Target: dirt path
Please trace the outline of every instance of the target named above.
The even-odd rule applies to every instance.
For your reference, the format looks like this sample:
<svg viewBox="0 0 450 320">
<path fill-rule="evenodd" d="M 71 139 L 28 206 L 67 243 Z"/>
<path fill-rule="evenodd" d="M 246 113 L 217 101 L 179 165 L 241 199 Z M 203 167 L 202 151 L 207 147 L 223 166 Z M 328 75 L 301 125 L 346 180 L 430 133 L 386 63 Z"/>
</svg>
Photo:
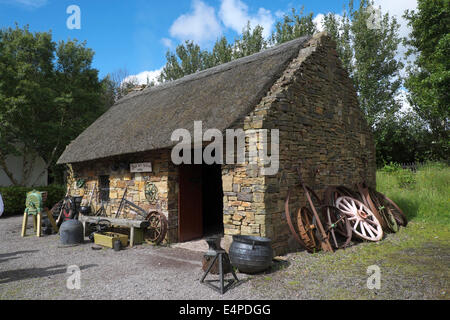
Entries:
<svg viewBox="0 0 450 320">
<path fill-rule="evenodd" d="M 244 300 L 267 299 L 378 299 L 449 299 L 450 249 L 448 233 L 440 234 L 438 239 L 425 239 L 421 243 L 415 241 L 417 225 L 390 237 L 379 244 L 360 244 L 345 251 L 340 251 L 333 255 L 320 254 L 312 255 L 303 252 L 287 255 L 287 263 L 277 263 L 269 273 L 249 277 L 238 273 L 239 278 L 245 280 L 241 285 L 222 296 L 199 283 L 201 275 L 201 253 L 177 248 L 142 246 L 118 252 L 111 250 L 94 251 L 91 244 L 68 248 L 60 247 L 58 236 L 20 238 L 21 216 L 0 219 L 0 299 L 202 299 L 240 299 Z M 381 289 L 374 291 L 367 289 L 367 266 L 378 264 L 381 270 Z M 77 265 L 81 270 L 81 290 L 68 290 L 66 284 L 68 277 L 67 266 Z"/>
</svg>

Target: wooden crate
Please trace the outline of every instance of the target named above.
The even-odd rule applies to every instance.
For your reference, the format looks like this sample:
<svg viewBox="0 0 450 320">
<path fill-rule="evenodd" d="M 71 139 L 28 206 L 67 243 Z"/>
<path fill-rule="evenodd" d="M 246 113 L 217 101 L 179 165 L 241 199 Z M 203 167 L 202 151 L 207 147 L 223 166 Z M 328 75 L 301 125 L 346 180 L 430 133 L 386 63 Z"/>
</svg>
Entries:
<svg viewBox="0 0 450 320">
<path fill-rule="evenodd" d="M 109 248 L 113 248 L 114 240 L 118 239 L 121 241 L 122 247 L 127 247 L 128 245 L 128 236 L 122 234 L 110 232 L 107 232 L 102 234 L 98 233 L 94 233 L 94 243 L 98 245 L 104 246 Z"/>
<path fill-rule="evenodd" d="M 134 237 L 133 241 L 134 245 L 139 245 L 143 243 L 144 243 L 144 229 L 142 228 L 134 228 Z M 110 230 L 112 232 L 127 235 L 129 235 L 128 236 L 131 242 L 130 233 L 131 235 L 130 228 L 117 226 L 113 226 Z"/>
</svg>

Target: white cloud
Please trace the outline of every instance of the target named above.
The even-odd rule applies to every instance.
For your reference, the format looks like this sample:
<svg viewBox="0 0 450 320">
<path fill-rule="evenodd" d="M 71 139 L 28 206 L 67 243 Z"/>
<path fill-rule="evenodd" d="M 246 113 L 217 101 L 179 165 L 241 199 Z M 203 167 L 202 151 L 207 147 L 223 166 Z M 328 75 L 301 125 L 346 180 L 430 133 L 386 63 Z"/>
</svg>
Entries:
<svg viewBox="0 0 450 320">
<path fill-rule="evenodd" d="M 409 35 L 410 31 L 409 27 L 407 25 L 407 21 L 402 17 L 406 9 L 412 10 L 417 9 L 417 0 L 394 0 L 396 1 L 388 0 L 375 0 L 375 6 L 381 6 L 382 12 L 388 12 L 392 16 L 396 16 L 397 20 L 400 25 L 400 29 L 399 31 L 400 35 L 405 37 Z"/>
<path fill-rule="evenodd" d="M 194 0 L 192 5 L 193 12 L 181 15 L 171 26 L 169 31 L 171 36 L 183 40 L 192 40 L 197 43 L 203 43 L 217 39 L 222 34 L 222 29 L 216 15 L 214 8 L 207 5 L 203 2 L 199 0 Z"/>
<path fill-rule="evenodd" d="M 224 25 L 228 28 L 230 28 L 240 34 L 246 26 L 249 21 L 252 28 L 257 25 L 261 25 L 264 29 L 263 35 L 266 39 L 270 36 L 272 29 L 275 20 L 270 10 L 263 8 L 259 8 L 258 12 L 254 15 L 250 15 L 248 6 L 244 2 L 240 0 L 222 0 L 219 15 Z"/>
<path fill-rule="evenodd" d="M 172 47 L 173 49 L 173 41 L 171 39 L 167 38 L 162 38 L 161 41 L 163 44 L 165 46 L 171 49 Z"/>
<path fill-rule="evenodd" d="M 132 81 L 136 81 L 139 85 L 146 84 L 148 83 L 146 82 L 152 82 L 159 83 L 158 78 L 160 75 L 163 69 L 163 67 L 159 69 L 152 71 L 144 71 L 140 73 L 135 75 L 131 75 L 123 79 L 122 83 Z"/>
<path fill-rule="evenodd" d="M 281 19 L 282 17 L 283 19 L 286 14 L 285 12 L 281 10 L 277 10 L 275 13 L 276 18 Z"/>
<path fill-rule="evenodd" d="M 324 29 L 324 21 L 325 15 L 320 13 L 313 19 L 313 21 L 316 25 L 317 28 L 319 32 L 322 32 Z"/>
<path fill-rule="evenodd" d="M 41 7 L 46 5 L 48 1 L 46 0 L 0 0 L 0 3 L 2 3 L 18 5 L 29 8 L 33 9 Z"/>
</svg>

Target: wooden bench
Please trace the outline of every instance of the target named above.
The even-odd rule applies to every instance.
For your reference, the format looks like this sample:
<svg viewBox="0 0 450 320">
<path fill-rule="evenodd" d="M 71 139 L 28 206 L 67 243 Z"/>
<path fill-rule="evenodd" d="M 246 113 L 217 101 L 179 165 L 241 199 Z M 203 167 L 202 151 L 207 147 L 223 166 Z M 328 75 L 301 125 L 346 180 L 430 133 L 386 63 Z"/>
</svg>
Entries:
<svg viewBox="0 0 450 320">
<path fill-rule="evenodd" d="M 134 247 L 135 228 L 142 229 L 149 227 L 149 222 L 144 220 L 134 220 L 120 219 L 105 217 L 100 217 L 84 216 L 80 214 L 79 217 L 79 221 L 83 223 L 84 232 L 86 232 L 86 223 L 97 224 L 101 220 L 105 220 L 110 221 L 111 225 L 130 228 L 130 247 Z"/>
</svg>

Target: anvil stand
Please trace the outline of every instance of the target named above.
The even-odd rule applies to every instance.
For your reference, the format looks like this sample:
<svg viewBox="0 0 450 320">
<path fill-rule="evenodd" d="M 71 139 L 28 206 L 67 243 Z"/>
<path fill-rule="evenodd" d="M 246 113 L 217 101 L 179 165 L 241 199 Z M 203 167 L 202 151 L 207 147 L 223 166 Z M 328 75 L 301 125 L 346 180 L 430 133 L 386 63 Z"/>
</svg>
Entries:
<svg viewBox="0 0 450 320">
<path fill-rule="evenodd" d="M 234 271 L 230 260 L 228 255 L 225 250 L 220 247 L 220 238 L 212 237 L 214 238 L 207 238 L 206 240 L 209 246 L 209 251 L 205 255 L 213 258 L 210 263 L 200 282 L 201 283 L 206 285 L 223 295 L 227 291 L 236 285 L 239 281 Z M 210 272 L 214 265 L 219 258 L 219 280 L 204 280 Z M 224 263 L 231 265 L 231 272 L 234 278 L 235 279 L 224 280 Z M 220 286 L 213 285 L 212 282 L 219 282 Z M 225 281 L 229 283 L 226 286 L 224 285 Z"/>
</svg>

